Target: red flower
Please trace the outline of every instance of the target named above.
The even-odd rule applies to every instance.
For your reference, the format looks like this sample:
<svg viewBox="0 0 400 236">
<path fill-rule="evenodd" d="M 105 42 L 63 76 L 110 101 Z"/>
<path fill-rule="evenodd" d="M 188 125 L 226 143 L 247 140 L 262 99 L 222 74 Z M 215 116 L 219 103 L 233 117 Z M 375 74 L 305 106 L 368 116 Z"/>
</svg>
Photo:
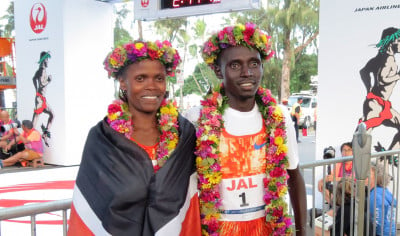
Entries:
<svg viewBox="0 0 400 236">
<path fill-rule="evenodd" d="M 121 112 L 122 110 L 120 106 L 116 104 L 110 104 L 108 107 L 108 113 L 113 114 L 117 112 Z"/>
<path fill-rule="evenodd" d="M 276 167 L 275 169 L 270 172 L 270 176 L 273 177 L 281 177 L 283 175 L 284 171 L 285 170 L 279 167 Z"/>
<path fill-rule="evenodd" d="M 286 135 L 284 130 L 280 128 L 277 128 L 274 133 L 274 135 L 275 137 L 282 136 Z"/>
</svg>

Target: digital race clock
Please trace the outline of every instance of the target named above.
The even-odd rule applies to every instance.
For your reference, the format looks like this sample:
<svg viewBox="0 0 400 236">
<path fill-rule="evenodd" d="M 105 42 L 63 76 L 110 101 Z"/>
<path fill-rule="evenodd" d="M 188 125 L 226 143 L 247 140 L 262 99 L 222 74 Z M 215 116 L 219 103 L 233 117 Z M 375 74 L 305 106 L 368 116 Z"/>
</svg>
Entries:
<svg viewBox="0 0 400 236">
<path fill-rule="evenodd" d="M 167 19 L 200 15 L 207 15 L 217 13 L 240 11 L 255 9 L 259 9 L 261 5 L 261 0 L 134 0 L 134 18 L 138 20 L 144 20 Z"/>
<path fill-rule="evenodd" d="M 166 9 L 177 8 L 195 6 L 211 4 L 214 4 L 221 3 L 222 0 L 161 0 L 160 9 Z"/>
</svg>

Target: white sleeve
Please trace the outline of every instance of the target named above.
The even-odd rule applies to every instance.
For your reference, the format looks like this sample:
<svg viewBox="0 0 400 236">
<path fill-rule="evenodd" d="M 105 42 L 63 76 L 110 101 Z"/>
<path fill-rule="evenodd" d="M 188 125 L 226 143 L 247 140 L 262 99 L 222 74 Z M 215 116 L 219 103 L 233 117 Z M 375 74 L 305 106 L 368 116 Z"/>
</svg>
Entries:
<svg viewBox="0 0 400 236">
<path fill-rule="evenodd" d="M 196 106 L 191 108 L 182 114 L 187 120 L 189 120 L 196 128 L 198 125 L 198 120 L 200 116 L 200 111 L 202 107 L 200 106 Z"/>
<path fill-rule="evenodd" d="M 294 128 L 294 124 L 289 114 L 287 107 L 282 105 L 279 105 L 285 118 L 287 140 L 288 154 L 287 152 L 288 157 L 289 165 L 288 169 L 296 169 L 299 163 L 298 146 L 296 138 L 296 136 Z"/>
</svg>

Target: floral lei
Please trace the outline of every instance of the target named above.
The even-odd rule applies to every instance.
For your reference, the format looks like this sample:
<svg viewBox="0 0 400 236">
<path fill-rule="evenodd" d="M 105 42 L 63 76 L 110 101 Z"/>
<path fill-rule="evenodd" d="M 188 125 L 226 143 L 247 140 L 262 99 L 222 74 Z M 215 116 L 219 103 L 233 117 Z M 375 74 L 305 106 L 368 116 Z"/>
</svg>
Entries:
<svg viewBox="0 0 400 236">
<path fill-rule="evenodd" d="M 178 129 L 178 113 L 176 103 L 169 100 L 164 99 L 157 114 L 158 126 L 160 133 L 159 141 L 156 155 L 157 163 L 154 167 L 155 172 L 159 170 L 165 163 L 177 145 L 179 140 Z M 128 104 L 120 100 L 116 100 L 108 106 L 108 110 L 107 121 L 111 128 L 122 134 L 124 134 L 126 138 L 132 140 L 133 127 L 132 116 L 129 111 Z"/>
<path fill-rule="evenodd" d="M 219 155 L 219 148 L 221 131 L 223 126 L 223 120 L 222 116 L 227 106 L 227 97 L 223 93 L 223 89 L 216 88 L 212 93 L 206 95 L 205 100 L 201 104 L 203 107 L 200 113 L 199 125 L 197 133 L 196 156 L 197 154 L 196 162 L 199 178 L 200 199 L 202 232 L 203 235 L 210 235 L 214 236 L 219 235 L 219 227 L 218 220 L 220 217 L 219 207 L 221 206 L 219 187 L 222 177 Z M 286 140 L 285 123 L 281 109 L 276 105 L 276 101 L 271 95 L 270 91 L 260 87 L 257 92 L 256 97 L 256 101 L 258 105 L 267 129 L 266 168 L 266 173 L 267 177 L 264 180 L 265 195 L 264 196 L 266 218 L 266 222 L 270 223 L 273 229 L 273 235 L 289 235 L 292 231 L 292 222 L 288 212 L 287 204 L 284 197 L 287 193 L 287 170 L 288 165 Z"/>
</svg>

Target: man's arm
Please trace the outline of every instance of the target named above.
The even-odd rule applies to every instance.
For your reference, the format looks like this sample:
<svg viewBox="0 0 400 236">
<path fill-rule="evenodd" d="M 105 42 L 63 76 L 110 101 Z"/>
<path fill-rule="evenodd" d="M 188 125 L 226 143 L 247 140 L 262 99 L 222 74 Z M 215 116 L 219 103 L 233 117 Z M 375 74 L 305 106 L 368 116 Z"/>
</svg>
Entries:
<svg viewBox="0 0 400 236">
<path fill-rule="evenodd" d="M 382 69 L 380 73 L 381 78 L 382 76 L 382 81 L 386 83 L 391 83 L 396 81 L 400 79 L 400 76 L 398 72 L 397 71 L 397 66 L 394 57 L 388 57 L 384 67 Z"/>
<path fill-rule="evenodd" d="M 289 192 L 290 198 L 294 212 L 295 219 L 296 233 L 297 236 L 306 236 L 307 208 L 306 193 L 304 180 L 299 170 L 299 166 L 295 169 L 287 169 L 289 176 L 288 182 Z"/>
</svg>

